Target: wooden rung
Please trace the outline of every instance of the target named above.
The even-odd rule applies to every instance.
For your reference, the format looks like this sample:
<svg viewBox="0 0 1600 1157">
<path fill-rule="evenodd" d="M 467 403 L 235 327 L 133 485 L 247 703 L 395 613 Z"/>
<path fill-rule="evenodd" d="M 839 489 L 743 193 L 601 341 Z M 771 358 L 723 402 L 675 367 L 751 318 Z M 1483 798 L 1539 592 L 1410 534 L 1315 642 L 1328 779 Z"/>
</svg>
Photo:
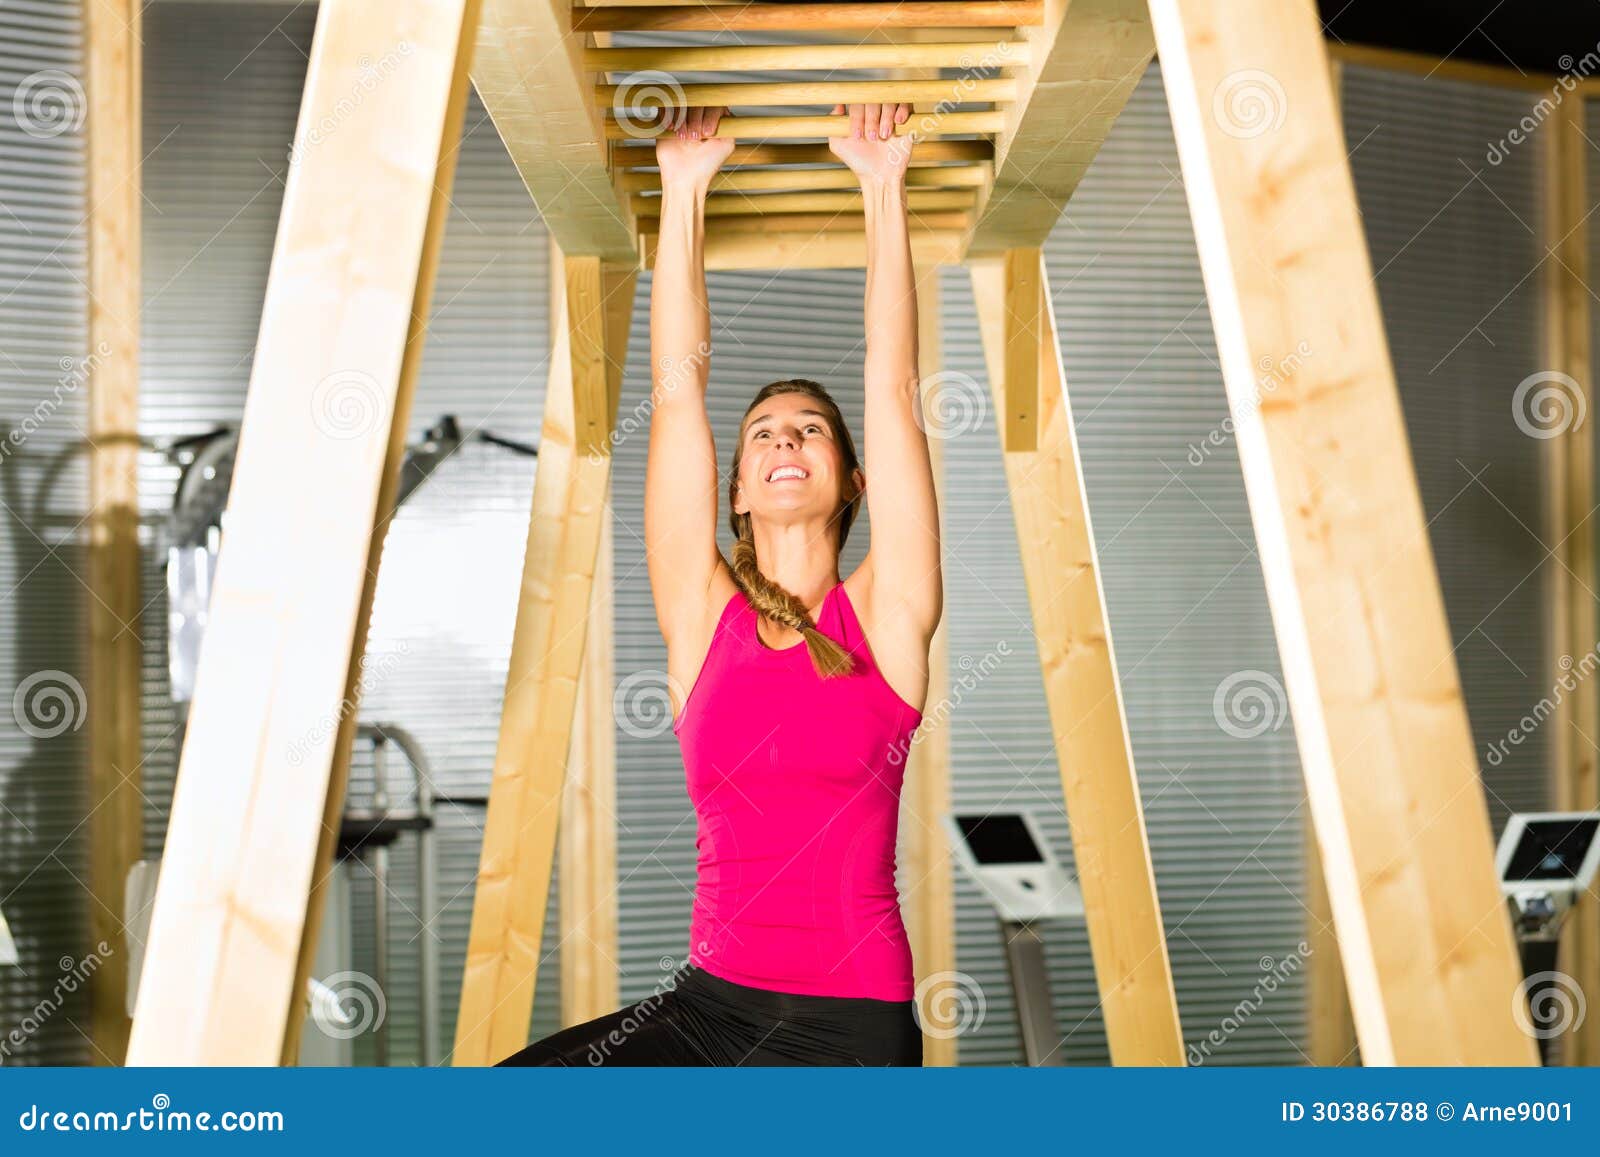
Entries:
<svg viewBox="0 0 1600 1157">
<path fill-rule="evenodd" d="M 644 7 L 622 6 L 572 9 L 572 28 L 579 32 L 654 30 L 737 31 L 799 29 L 866 29 L 934 27 L 951 28 L 1035 26 L 1043 22 L 1043 0 L 924 0 L 920 2 L 873 2 L 855 3 L 755 3 L 740 5 L 695 5 Z"/>
<path fill-rule="evenodd" d="M 755 141 L 841 136 L 849 132 L 849 118 L 845 116 L 813 115 L 809 116 L 731 116 L 722 118 L 718 125 L 716 137 Z M 1006 114 L 1003 110 L 948 112 L 914 112 L 904 125 L 897 126 L 898 136 L 913 131 L 926 135 L 956 135 L 1003 132 Z M 652 139 L 659 134 L 657 128 L 608 119 L 605 124 L 607 140 Z"/>
<path fill-rule="evenodd" d="M 803 212 L 862 212 L 862 200 L 860 192 L 818 191 L 769 193 L 756 196 L 729 194 L 709 196 L 706 203 L 705 216 L 711 217 Z M 911 211 L 969 209 L 975 202 L 975 193 L 969 190 L 918 190 L 908 191 L 908 204 Z M 630 200 L 635 217 L 659 217 L 660 198 L 634 194 Z"/>
<path fill-rule="evenodd" d="M 707 231 L 704 247 L 705 269 L 862 268 L 866 261 L 866 238 L 864 232 L 729 234 Z M 920 267 L 960 263 L 966 231 L 916 231 L 910 234 L 913 262 Z M 654 234 L 641 237 L 641 258 L 646 268 L 653 266 L 658 241 Z"/>
<path fill-rule="evenodd" d="M 834 164 L 839 162 L 826 143 L 800 143 L 796 144 L 738 144 L 725 163 L 725 167 L 780 164 Z M 992 160 L 994 151 L 992 142 L 987 140 L 951 140 L 935 139 L 916 144 L 911 161 L 912 166 L 944 162 L 975 162 Z M 614 170 L 654 168 L 657 160 L 652 146 L 616 149 L 613 162 Z"/>
<path fill-rule="evenodd" d="M 863 213 L 786 213 L 720 217 L 714 218 L 708 226 L 708 234 L 726 235 L 752 233 L 865 232 L 865 218 Z M 957 210 L 910 213 L 910 224 L 913 231 L 922 230 L 944 231 L 966 229 L 971 223 L 970 214 Z M 659 231 L 659 217 L 640 217 L 638 221 L 641 233 L 654 234 Z"/>
<path fill-rule="evenodd" d="M 603 108 L 640 108 L 714 106 L 821 105 L 894 101 L 973 102 L 1014 102 L 1018 89 L 1016 79 L 1002 77 L 989 79 L 922 80 L 793 81 L 686 84 L 660 82 L 634 85 L 598 84 L 595 90 L 595 103 Z"/>
<path fill-rule="evenodd" d="M 910 68 L 943 68 L 964 69 L 1023 66 L 1029 62 L 1029 45 L 1027 41 L 992 40 L 978 41 L 836 44 L 667 46 L 589 48 L 583 52 L 584 67 L 589 72 L 700 71 Z"/>
<path fill-rule="evenodd" d="M 856 189 L 861 180 L 848 168 L 837 166 L 829 168 L 750 169 L 719 173 L 710 181 L 709 192 L 767 192 L 784 190 L 831 189 Z M 990 180 L 991 166 L 985 164 L 934 166 L 911 169 L 906 174 L 907 187 L 924 188 L 981 188 Z M 624 192 L 660 191 L 659 173 L 629 172 L 619 175 L 618 185 Z"/>
</svg>

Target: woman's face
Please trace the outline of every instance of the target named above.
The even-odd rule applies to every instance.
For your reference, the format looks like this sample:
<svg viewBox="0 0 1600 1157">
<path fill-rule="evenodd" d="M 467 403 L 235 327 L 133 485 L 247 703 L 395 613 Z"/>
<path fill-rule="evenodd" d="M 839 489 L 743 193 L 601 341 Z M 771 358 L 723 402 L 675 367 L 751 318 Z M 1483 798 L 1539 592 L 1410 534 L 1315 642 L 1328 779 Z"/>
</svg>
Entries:
<svg viewBox="0 0 1600 1157">
<path fill-rule="evenodd" d="M 820 401 L 804 393 L 784 393 L 769 398 L 747 417 L 742 432 L 742 450 L 734 512 L 777 523 L 796 522 L 818 517 L 828 520 L 838 511 L 842 501 L 843 450 L 835 438 Z M 858 472 L 857 487 L 863 484 Z"/>
</svg>

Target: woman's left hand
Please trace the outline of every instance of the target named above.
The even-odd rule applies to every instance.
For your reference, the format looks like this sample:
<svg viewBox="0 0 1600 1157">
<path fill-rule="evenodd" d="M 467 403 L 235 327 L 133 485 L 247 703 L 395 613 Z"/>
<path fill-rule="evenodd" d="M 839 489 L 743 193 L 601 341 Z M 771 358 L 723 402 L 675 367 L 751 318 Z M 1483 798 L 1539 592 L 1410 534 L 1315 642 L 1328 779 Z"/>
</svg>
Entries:
<svg viewBox="0 0 1600 1157">
<path fill-rule="evenodd" d="M 860 104 L 848 106 L 850 126 L 849 136 L 830 138 L 829 149 L 860 178 L 902 179 L 909 163 L 914 138 L 912 134 L 896 135 L 896 127 L 905 123 L 911 115 L 909 103 L 892 104 Z M 845 105 L 835 105 L 833 115 L 845 113 Z"/>
</svg>

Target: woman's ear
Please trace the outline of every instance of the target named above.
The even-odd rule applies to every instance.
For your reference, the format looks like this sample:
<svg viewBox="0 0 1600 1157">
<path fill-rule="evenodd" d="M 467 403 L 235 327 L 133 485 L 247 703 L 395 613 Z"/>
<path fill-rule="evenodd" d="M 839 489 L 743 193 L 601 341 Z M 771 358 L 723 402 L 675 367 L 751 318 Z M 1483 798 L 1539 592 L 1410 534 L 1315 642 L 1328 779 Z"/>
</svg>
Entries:
<svg viewBox="0 0 1600 1157">
<path fill-rule="evenodd" d="M 852 473 L 852 478 L 857 496 L 858 497 L 863 494 L 866 487 L 866 477 L 863 470 L 858 466 Z"/>
<path fill-rule="evenodd" d="M 742 486 L 736 483 L 733 492 L 732 510 L 736 514 L 744 515 L 749 513 L 749 507 L 744 503 L 743 496 L 743 490 Z"/>
</svg>

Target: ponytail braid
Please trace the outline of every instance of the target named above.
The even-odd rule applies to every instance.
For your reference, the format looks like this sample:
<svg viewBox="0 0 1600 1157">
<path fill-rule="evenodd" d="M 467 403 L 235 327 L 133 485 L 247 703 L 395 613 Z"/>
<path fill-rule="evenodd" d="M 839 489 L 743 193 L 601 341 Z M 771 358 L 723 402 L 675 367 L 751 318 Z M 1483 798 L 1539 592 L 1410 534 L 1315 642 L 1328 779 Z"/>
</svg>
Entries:
<svg viewBox="0 0 1600 1157">
<path fill-rule="evenodd" d="M 754 540 L 742 533 L 734 545 L 731 569 L 736 585 L 740 588 L 759 614 L 802 634 L 814 668 L 823 679 L 848 675 L 854 668 L 854 657 L 837 642 L 819 630 L 801 600 L 763 574 L 758 568 Z"/>
</svg>

